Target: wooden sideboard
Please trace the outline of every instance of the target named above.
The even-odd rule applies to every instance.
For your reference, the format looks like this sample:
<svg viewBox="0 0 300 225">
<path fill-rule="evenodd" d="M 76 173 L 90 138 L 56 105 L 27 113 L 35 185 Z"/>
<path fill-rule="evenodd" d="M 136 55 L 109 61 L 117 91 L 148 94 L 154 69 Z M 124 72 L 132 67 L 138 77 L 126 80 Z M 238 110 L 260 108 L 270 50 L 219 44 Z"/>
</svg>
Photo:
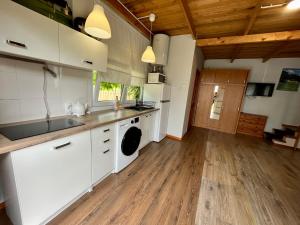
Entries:
<svg viewBox="0 0 300 225">
<path fill-rule="evenodd" d="M 241 112 L 238 125 L 237 132 L 238 133 L 245 134 L 257 137 L 263 138 L 264 136 L 264 131 L 266 123 L 268 118 L 267 116 L 259 115 L 252 114 L 246 113 Z"/>
</svg>

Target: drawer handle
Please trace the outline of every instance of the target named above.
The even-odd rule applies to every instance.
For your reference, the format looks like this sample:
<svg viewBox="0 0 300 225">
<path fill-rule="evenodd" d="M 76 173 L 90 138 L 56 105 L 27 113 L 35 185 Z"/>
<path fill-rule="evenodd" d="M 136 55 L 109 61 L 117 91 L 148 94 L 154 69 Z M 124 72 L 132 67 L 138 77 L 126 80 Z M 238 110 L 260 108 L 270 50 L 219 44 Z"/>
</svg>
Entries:
<svg viewBox="0 0 300 225">
<path fill-rule="evenodd" d="M 108 149 L 102 153 L 105 154 L 109 152 L 110 150 L 111 149 Z"/>
<path fill-rule="evenodd" d="M 71 142 L 67 142 L 67 143 L 54 147 L 55 150 L 57 150 L 65 147 L 71 145 Z"/>
<path fill-rule="evenodd" d="M 93 65 L 93 62 L 88 60 L 84 60 L 83 62 L 87 64 Z"/>
<path fill-rule="evenodd" d="M 102 132 L 106 132 L 105 133 L 110 131 L 110 129 L 107 129 Z"/>
<path fill-rule="evenodd" d="M 110 141 L 110 139 L 108 139 L 103 142 L 106 143 Z"/>
<path fill-rule="evenodd" d="M 25 49 L 27 49 L 27 46 L 25 44 L 18 42 L 10 40 L 6 40 L 6 43 L 11 46 L 17 47 Z"/>
</svg>

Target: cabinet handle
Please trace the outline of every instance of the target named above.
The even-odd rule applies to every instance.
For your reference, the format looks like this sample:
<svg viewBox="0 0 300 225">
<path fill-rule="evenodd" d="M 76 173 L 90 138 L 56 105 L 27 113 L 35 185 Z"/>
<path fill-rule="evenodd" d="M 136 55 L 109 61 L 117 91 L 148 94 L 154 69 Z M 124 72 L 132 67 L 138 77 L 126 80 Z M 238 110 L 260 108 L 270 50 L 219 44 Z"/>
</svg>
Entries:
<svg viewBox="0 0 300 225">
<path fill-rule="evenodd" d="M 106 143 L 110 141 L 110 139 L 108 139 L 103 142 Z"/>
<path fill-rule="evenodd" d="M 110 129 L 105 129 L 103 132 L 105 133 L 110 131 Z"/>
<path fill-rule="evenodd" d="M 18 42 L 10 40 L 6 40 L 6 43 L 11 46 L 17 47 L 25 49 L 27 49 L 27 46 L 25 44 Z"/>
<path fill-rule="evenodd" d="M 84 60 L 83 62 L 87 64 L 93 65 L 93 62 L 88 60 Z"/>
<path fill-rule="evenodd" d="M 110 150 L 111 149 L 108 149 L 102 153 L 105 154 L 109 152 Z"/>
<path fill-rule="evenodd" d="M 71 145 L 71 142 L 67 142 L 67 143 L 54 147 L 55 150 L 57 150 L 67 146 Z"/>
</svg>

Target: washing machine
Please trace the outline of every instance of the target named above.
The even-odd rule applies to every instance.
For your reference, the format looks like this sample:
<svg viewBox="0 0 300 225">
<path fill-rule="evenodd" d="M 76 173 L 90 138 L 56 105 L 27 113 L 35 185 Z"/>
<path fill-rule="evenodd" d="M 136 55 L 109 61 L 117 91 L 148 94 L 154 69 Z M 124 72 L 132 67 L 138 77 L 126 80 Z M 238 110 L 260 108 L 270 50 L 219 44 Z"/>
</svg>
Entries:
<svg viewBox="0 0 300 225">
<path fill-rule="evenodd" d="M 119 172 L 126 167 L 131 163 L 138 157 L 139 153 L 138 149 L 140 142 L 142 134 L 140 127 L 140 119 L 139 117 L 135 117 L 117 122 L 116 128 L 117 132 L 117 138 L 115 160 L 115 173 Z"/>
</svg>

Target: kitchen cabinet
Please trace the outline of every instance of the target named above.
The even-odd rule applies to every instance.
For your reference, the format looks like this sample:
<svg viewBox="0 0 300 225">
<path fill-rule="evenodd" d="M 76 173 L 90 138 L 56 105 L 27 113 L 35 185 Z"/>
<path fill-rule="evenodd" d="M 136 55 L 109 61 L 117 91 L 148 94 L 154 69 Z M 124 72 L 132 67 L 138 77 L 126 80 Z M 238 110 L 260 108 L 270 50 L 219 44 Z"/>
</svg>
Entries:
<svg viewBox="0 0 300 225">
<path fill-rule="evenodd" d="M 59 63 L 58 29 L 58 23 L 48 18 L 22 6 L 10 0 L 0 0 L 0 26 L 1 30 L 0 35 L 0 52 L 4 54 L 38 60 L 55 63 Z"/>
<path fill-rule="evenodd" d="M 92 150 L 92 182 L 94 185 L 96 184 L 113 171 L 114 167 L 115 140 L 115 124 L 111 124 L 91 130 Z"/>
<path fill-rule="evenodd" d="M 155 112 L 153 112 L 141 116 L 140 126 L 141 126 L 142 135 L 139 148 L 140 149 L 144 147 L 148 144 L 153 141 L 154 132 L 155 114 L 156 116 Z"/>
<path fill-rule="evenodd" d="M 90 131 L 86 131 L 81 133 L 30 147 L 10 153 L 4 158 L 3 169 L 5 171 L 4 177 L 7 212 L 13 224 L 34 225 L 44 223 L 54 216 L 57 212 L 87 191 L 91 185 L 91 154 Z"/>
<path fill-rule="evenodd" d="M 90 37 L 86 35 L 59 23 L 59 37 L 60 59 L 60 63 L 64 65 L 74 66 L 73 67 L 86 69 L 91 70 L 95 70 L 104 72 L 106 71 L 107 63 L 108 48 L 105 44 Z"/>
</svg>

